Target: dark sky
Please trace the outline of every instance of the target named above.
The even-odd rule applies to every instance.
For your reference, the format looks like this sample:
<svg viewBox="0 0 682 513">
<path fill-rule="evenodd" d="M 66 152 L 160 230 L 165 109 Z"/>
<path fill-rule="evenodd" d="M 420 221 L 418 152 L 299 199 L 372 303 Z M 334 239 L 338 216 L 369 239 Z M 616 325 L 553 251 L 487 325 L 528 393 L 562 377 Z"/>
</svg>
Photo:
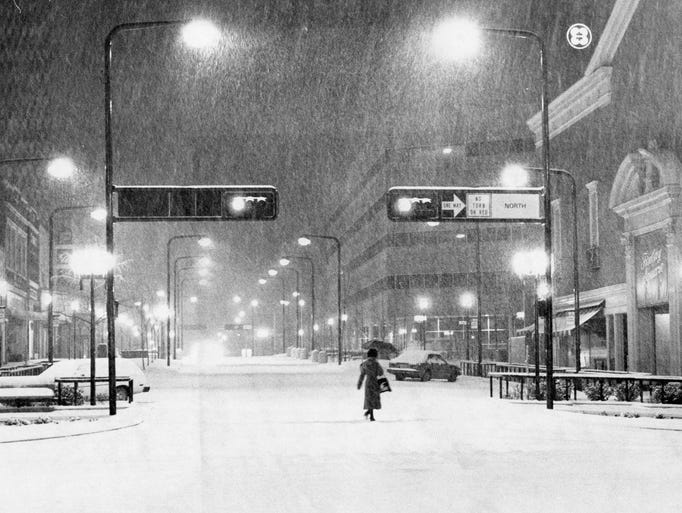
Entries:
<svg viewBox="0 0 682 513">
<path fill-rule="evenodd" d="M 5 143 L 4 152 L 65 149 L 76 153 L 90 172 L 80 195 L 103 201 L 103 40 L 115 24 L 134 21 L 210 17 L 221 27 L 224 37 L 219 47 L 209 53 L 184 49 L 174 28 L 159 28 L 118 34 L 114 44 L 112 74 L 114 133 L 114 184 L 270 184 L 278 187 L 281 197 L 280 218 L 274 223 L 152 224 L 116 225 L 116 245 L 129 275 L 124 284 L 140 284 L 138 276 L 149 275 L 149 288 L 163 282 L 167 238 L 178 233 L 210 233 L 218 243 L 214 253 L 224 257 L 226 283 L 254 282 L 246 267 L 267 268 L 302 231 L 314 231 L 328 224 L 332 213 L 357 181 L 387 149 L 418 145 L 443 145 L 532 136 L 524 122 L 539 109 L 537 48 L 524 40 L 490 39 L 479 57 L 461 66 L 441 61 L 430 50 L 430 34 L 438 20 L 461 12 L 485 25 L 535 29 L 548 40 L 550 49 L 558 46 L 569 20 L 602 23 L 612 1 L 595 8 L 588 2 L 544 2 L 529 0 L 511 2 L 316 0 L 218 2 L 35 0 L 29 2 L 4 0 L 0 14 L 8 28 L 2 35 L 2 60 L 12 76 L 3 75 L 5 98 L 0 101 L 15 121 L 25 114 L 45 118 L 43 124 L 19 128 L 9 122 L 16 145 Z M 549 77 L 553 90 L 574 82 L 589 55 L 562 54 L 553 58 L 562 62 Z M 178 244 L 176 255 L 191 253 L 190 244 Z"/>
</svg>

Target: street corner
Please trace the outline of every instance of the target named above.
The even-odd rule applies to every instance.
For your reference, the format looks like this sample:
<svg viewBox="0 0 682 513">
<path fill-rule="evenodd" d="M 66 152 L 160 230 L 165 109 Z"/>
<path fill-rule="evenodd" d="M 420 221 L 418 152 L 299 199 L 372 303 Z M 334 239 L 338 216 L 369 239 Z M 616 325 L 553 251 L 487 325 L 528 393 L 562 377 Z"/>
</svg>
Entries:
<svg viewBox="0 0 682 513">
<path fill-rule="evenodd" d="M 143 420 L 140 409 L 133 404 L 122 407 L 118 406 L 116 415 L 110 415 L 107 406 L 59 407 L 50 411 L 23 411 L 0 412 L 0 444 L 7 443 L 26 442 L 71 437 L 113 431 L 133 427 L 141 424 Z"/>
</svg>

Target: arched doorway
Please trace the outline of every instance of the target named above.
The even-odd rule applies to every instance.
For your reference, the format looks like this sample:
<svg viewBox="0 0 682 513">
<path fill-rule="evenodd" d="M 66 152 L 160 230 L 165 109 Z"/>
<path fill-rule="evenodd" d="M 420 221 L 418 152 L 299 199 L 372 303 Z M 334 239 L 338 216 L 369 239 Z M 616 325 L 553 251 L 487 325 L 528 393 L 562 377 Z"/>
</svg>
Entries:
<svg viewBox="0 0 682 513">
<path fill-rule="evenodd" d="M 624 221 L 622 241 L 625 253 L 627 296 L 627 327 L 629 342 L 626 350 L 629 370 L 650 372 L 660 374 L 681 374 L 680 341 L 682 334 L 682 307 L 680 299 L 680 247 L 682 243 L 682 228 L 679 223 L 682 206 L 680 202 L 682 167 L 678 158 L 671 151 L 659 149 L 653 141 L 647 149 L 640 149 L 626 156 L 619 168 L 611 191 L 609 205 Z"/>
</svg>

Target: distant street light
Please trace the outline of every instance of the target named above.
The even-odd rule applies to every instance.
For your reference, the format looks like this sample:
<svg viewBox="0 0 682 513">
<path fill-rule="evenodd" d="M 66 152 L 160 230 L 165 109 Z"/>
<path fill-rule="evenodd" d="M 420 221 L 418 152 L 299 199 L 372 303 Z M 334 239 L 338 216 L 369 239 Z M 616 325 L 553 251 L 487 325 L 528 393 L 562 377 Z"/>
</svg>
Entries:
<svg viewBox="0 0 682 513">
<path fill-rule="evenodd" d="M 305 234 L 298 238 L 299 245 L 303 246 L 307 246 L 311 244 L 311 239 L 315 238 L 331 240 L 335 243 L 337 250 L 337 320 L 338 318 L 337 327 L 338 360 L 338 365 L 342 365 L 342 323 L 341 325 L 342 316 L 341 281 L 341 241 L 336 237 L 325 235 L 315 235 Z"/>
<path fill-rule="evenodd" d="M 468 292 L 464 292 L 460 297 L 460 304 L 465 310 L 466 319 L 465 322 L 465 339 L 466 343 L 465 348 L 465 359 L 470 361 L 470 341 L 469 337 L 470 317 L 470 311 L 476 302 L 476 298 L 472 293 Z"/>
</svg>

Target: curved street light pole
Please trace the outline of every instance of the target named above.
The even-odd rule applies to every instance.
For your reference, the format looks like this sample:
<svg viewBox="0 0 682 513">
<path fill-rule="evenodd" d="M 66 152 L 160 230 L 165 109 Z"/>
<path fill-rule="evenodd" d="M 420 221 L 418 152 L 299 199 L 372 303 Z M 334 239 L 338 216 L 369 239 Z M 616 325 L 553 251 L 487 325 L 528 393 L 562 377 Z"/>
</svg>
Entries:
<svg viewBox="0 0 682 513">
<path fill-rule="evenodd" d="M 48 328 L 47 326 L 48 359 L 49 363 L 53 363 L 54 353 L 54 336 L 53 319 L 54 289 L 54 216 L 59 213 L 66 211 L 71 211 L 95 208 L 93 205 L 76 205 L 56 208 L 50 214 L 48 220 L 48 288 L 50 297 L 50 301 L 48 305 L 47 316 Z"/>
<path fill-rule="evenodd" d="M 177 320 L 178 302 L 177 300 L 178 276 L 179 271 L 186 268 L 178 269 L 178 263 L 187 260 L 202 258 L 202 255 L 188 255 L 179 257 L 174 260 L 173 269 L 173 329 L 174 333 L 173 348 L 173 359 L 176 359 L 178 333 L 177 326 Z M 167 327 L 167 335 L 168 333 L 167 346 L 168 354 L 170 354 L 170 318 L 169 316 Z M 170 290 L 167 289 L 167 308 L 170 313 Z M 167 356 L 167 367 L 169 364 Z"/>
<path fill-rule="evenodd" d="M 300 336 L 301 326 L 301 321 L 300 298 L 300 272 L 296 269 L 289 268 L 283 267 L 282 270 L 290 271 L 295 272 L 296 276 L 296 288 L 294 294 L 296 298 L 296 311 L 295 309 L 296 317 L 296 347 L 300 347 L 301 335 Z"/>
<path fill-rule="evenodd" d="M 170 313 L 171 309 L 170 298 L 170 284 L 171 280 L 170 271 L 170 258 L 172 242 L 183 239 L 201 239 L 205 237 L 205 235 L 190 234 L 185 234 L 181 235 L 177 235 L 170 238 L 167 243 L 166 279 L 166 304 L 169 315 L 166 324 L 166 354 L 167 366 L 170 366 L 171 343 L 170 330 Z M 173 352 L 173 359 L 176 359 L 176 346 L 174 343 Z"/>
<path fill-rule="evenodd" d="M 544 227 L 544 248 L 550 263 L 552 258 L 551 187 L 550 144 L 548 109 L 549 105 L 548 92 L 548 67 L 544 40 L 534 32 L 524 30 L 505 28 L 494 28 L 482 27 L 482 31 L 495 34 L 533 40 L 537 43 L 539 50 L 541 73 L 541 113 L 543 169 L 544 207 L 545 222 Z M 552 266 L 548 264 L 545 275 L 545 279 L 549 292 L 544 303 L 543 313 L 545 318 L 545 332 L 544 337 L 546 353 L 546 384 L 547 388 L 546 399 L 547 409 L 553 409 L 554 393 L 553 362 L 552 336 L 553 332 L 552 275 Z"/>
<path fill-rule="evenodd" d="M 286 255 L 282 258 L 293 260 L 305 260 L 310 264 L 311 268 L 311 351 L 315 349 L 315 323 L 316 319 L 315 314 L 315 267 L 312 258 L 306 256 L 294 255 Z"/>
<path fill-rule="evenodd" d="M 114 254 L 113 177 L 113 152 L 112 119 L 111 68 L 113 40 L 120 32 L 184 24 L 185 20 L 174 20 L 170 21 L 158 21 L 117 24 L 106 36 L 104 46 L 104 91 L 105 113 L 105 201 L 107 213 L 106 222 L 106 249 L 108 253 Z M 116 415 L 115 325 L 114 270 L 110 269 L 106 275 L 106 302 L 108 358 L 109 394 L 109 415 Z"/>
<path fill-rule="evenodd" d="M 337 252 L 337 330 L 338 352 L 338 364 L 342 365 L 342 328 L 341 324 L 342 320 L 341 282 L 341 242 L 337 237 L 324 235 L 305 234 L 300 237 L 310 239 L 314 238 L 332 240 L 336 244 Z"/>
<path fill-rule="evenodd" d="M 579 263 L 578 240 L 578 226 L 577 217 L 578 213 L 577 200 L 577 189 L 575 177 L 572 173 L 567 170 L 560 168 L 550 168 L 551 172 L 565 177 L 569 179 L 571 186 L 572 208 L 573 219 L 572 234 L 573 243 L 572 248 L 573 272 L 574 308 L 574 334 L 575 356 L 575 364 L 576 372 L 580 372 L 581 368 L 580 356 L 581 348 L 580 334 L 579 329 L 580 323 L 579 318 L 580 314 L 579 281 Z M 527 168 L 532 171 L 542 171 L 542 168 L 532 167 Z"/>
</svg>

